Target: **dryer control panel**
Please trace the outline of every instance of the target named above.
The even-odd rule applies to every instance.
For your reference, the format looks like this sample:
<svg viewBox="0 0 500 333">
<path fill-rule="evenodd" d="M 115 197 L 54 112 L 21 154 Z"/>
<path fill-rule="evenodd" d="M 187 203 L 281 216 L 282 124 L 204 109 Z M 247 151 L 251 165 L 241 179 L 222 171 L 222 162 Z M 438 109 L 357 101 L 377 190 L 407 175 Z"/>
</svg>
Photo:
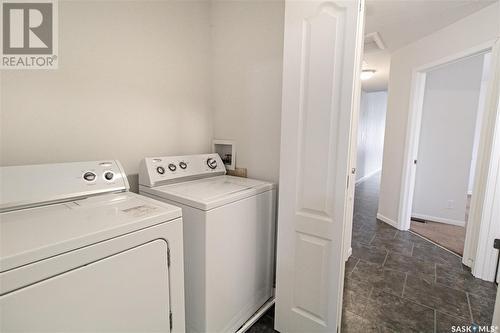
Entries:
<svg viewBox="0 0 500 333">
<path fill-rule="evenodd" d="M 115 160 L 107 160 L 103 161 L 79 162 L 0 167 L 0 211 L 13 210 L 56 202 L 73 200 L 104 193 L 112 192 L 127 191 L 129 187 L 126 175 L 120 163 Z"/>
<path fill-rule="evenodd" d="M 143 186 L 151 187 L 188 180 L 190 178 L 200 178 L 218 175 L 224 175 L 226 170 L 221 158 L 216 152 L 211 154 L 189 155 L 180 156 L 152 157 L 146 158 L 141 161 L 139 168 L 139 184 Z"/>
</svg>

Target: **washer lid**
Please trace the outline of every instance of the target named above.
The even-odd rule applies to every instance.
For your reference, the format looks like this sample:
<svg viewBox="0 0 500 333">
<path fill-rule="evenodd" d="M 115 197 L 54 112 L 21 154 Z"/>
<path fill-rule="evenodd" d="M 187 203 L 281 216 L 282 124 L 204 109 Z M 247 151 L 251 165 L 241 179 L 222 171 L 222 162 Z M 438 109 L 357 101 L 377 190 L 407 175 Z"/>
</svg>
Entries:
<svg viewBox="0 0 500 333">
<path fill-rule="evenodd" d="M 185 182 L 151 188 L 145 187 L 141 187 L 141 191 L 145 192 L 179 203 L 203 210 L 209 210 L 231 202 L 232 202 L 270 190 L 274 188 L 274 184 L 267 182 L 251 179 L 224 175 L 220 176 L 206 178 Z"/>
<path fill-rule="evenodd" d="M 8 270 L 79 248 L 181 217 L 181 209 L 177 207 L 129 192 L 100 195 L 80 200 L 21 210 L 2 213 L 0 215 L 0 273 Z"/>
</svg>

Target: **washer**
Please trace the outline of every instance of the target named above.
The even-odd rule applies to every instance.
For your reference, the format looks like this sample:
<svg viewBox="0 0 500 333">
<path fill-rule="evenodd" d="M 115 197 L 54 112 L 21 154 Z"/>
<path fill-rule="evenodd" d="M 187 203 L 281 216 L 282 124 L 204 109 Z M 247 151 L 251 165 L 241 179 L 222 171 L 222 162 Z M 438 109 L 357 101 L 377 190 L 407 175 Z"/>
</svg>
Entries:
<svg viewBox="0 0 500 333">
<path fill-rule="evenodd" d="M 235 332 L 265 303 L 272 297 L 272 289 L 274 268 L 275 196 L 275 186 L 271 183 L 251 179 L 228 176 L 221 158 L 216 154 L 145 158 L 141 163 L 139 170 L 140 193 L 165 202 L 181 207 L 183 212 L 186 298 L 186 331 L 191 332 Z"/>
<path fill-rule="evenodd" d="M 130 192 L 126 176 L 118 161 L 89 162 L 7 167 L 0 168 L 1 184 L 0 219 L 0 331 L 5 332 L 126 332 L 185 332 L 182 229 L 181 210 L 177 207 L 153 200 Z"/>
</svg>

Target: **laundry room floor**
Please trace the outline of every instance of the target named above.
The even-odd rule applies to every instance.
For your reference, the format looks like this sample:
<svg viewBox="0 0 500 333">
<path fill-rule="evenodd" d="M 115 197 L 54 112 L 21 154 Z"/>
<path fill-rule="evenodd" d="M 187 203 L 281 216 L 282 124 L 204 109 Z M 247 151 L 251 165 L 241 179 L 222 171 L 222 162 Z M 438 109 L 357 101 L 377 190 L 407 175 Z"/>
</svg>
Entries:
<svg viewBox="0 0 500 333">
<path fill-rule="evenodd" d="M 377 175 L 356 186 L 353 229 L 352 254 L 346 264 L 342 327 L 341 333 L 362 332 L 451 332 L 451 325 L 491 325 L 496 293 L 496 284 L 473 278 L 468 268 L 462 265 L 461 258 L 410 232 L 402 232 L 376 219 L 380 177 Z M 247 331 L 253 333 L 274 333 L 274 307 Z"/>
</svg>

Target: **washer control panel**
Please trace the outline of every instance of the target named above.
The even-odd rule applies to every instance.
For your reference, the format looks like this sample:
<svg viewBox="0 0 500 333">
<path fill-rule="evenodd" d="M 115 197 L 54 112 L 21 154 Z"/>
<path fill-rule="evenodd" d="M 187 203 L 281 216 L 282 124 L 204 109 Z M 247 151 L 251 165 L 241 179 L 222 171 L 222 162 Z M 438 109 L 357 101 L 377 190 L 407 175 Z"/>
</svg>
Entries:
<svg viewBox="0 0 500 333">
<path fill-rule="evenodd" d="M 156 157 L 146 158 L 142 160 L 139 169 L 139 184 L 145 186 L 151 187 L 174 182 L 188 178 L 196 178 L 213 175 L 222 175 L 226 173 L 225 167 L 219 155 L 215 153 L 211 154 L 191 155 L 180 156 Z"/>
</svg>

